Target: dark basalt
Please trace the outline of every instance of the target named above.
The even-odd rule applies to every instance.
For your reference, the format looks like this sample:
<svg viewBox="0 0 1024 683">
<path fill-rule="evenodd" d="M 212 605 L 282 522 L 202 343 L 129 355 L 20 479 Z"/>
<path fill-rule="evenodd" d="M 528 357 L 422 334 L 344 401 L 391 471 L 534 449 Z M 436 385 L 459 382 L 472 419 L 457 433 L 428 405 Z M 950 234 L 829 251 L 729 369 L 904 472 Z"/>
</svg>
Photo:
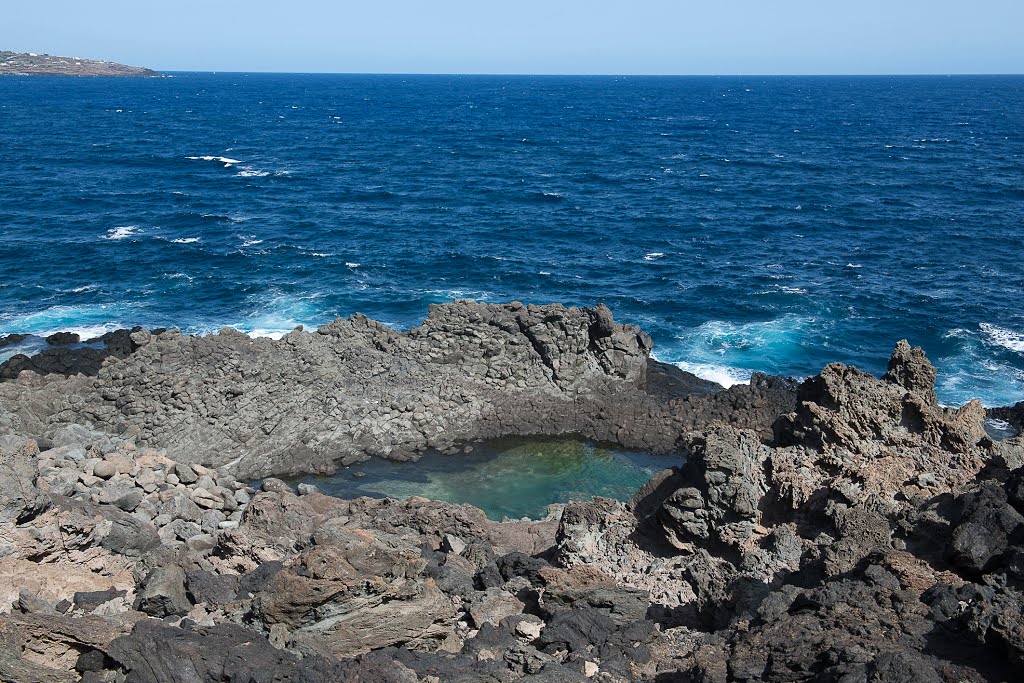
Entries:
<svg viewBox="0 0 1024 683">
<path fill-rule="evenodd" d="M 227 332 L 205 339 L 134 333 L 132 353 L 107 359 L 95 378 L 22 375 L 0 388 L 6 436 L 0 436 L 3 513 L 0 522 L 0 596 L 12 605 L 0 615 L 0 679 L 47 681 L 346 681 L 420 683 L 428 681 L 625 681 L 780 682 L 1015 681 L 1024 661 L 1024 437 L 994 441 L 984 433 L 985 410 L 977 403 L 946 410 L 934 400 L 934 370 L 921 351 L 901 342 L 881 380 L 837 363 L 799 385 L 760 376 L 747 386 L 703 395 L 706 386 L 648 362 L 649 341 L 638 329 L 614 325 L 607 310 L 458 304 L 433 310 L 423 327 L 402 336 L 359 317 L 270 343 Z M 541 426 L 541 409 L 549 410 L 547 427 L 663 445 L 684 452 L 687 464 L 658 474 L 628 505 L 604 498 L 554 508 L 547 520 L 491 522 L 476 508 L 416 498 L 340 500 L 267 478 L 256 491 L 234 477 L 248 440 L 230 421 L 276 419 L 291 439 L 303 415 L 313 415 L 298 465 L 321 464 L 327 438 L 365 454 L 416 453 L 411 435 L 489 434 Z M 214 413 L 248 395 L 277 396 L 279 413 L 253 403 L 198 426 L 195 416 Z M 293 454 L 274 428 L 259 461 L 276 470 Z M 455 389 L 425 417 L 426 396 Z M 375 407 L 366 420 L 350 409 L 359 399 Z M 168 422 L 194 425 L 196 434 L 162 429 Z M 346 431 L 378 424 L 371 441 Z M 340 380 L 343 372 L 368 384 L 351 387 Z M 110 432 L 115 412 L 129 426 Z"/>
</svg>

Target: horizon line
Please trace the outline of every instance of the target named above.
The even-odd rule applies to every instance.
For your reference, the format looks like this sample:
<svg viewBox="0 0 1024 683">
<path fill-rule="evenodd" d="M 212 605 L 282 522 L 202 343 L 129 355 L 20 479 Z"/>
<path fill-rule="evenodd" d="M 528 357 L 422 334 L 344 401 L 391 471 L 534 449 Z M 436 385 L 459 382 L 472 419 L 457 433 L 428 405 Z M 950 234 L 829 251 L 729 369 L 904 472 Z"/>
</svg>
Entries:
<svg viewBox="0 0 1024 683">
<path fill-rule="evenodd" d="M 958 77 L 962 76 L 979 77 L 1024 76 L 1024 72 L 927 72 L 793 73 L 589 73 L 569 72 L 547 73 L 511 72 L 442 72 L 360 71 L 290 71 L 206 69 L 202 70 L 184 69 L 160 69 L 142 66 L 162 74 L 220 74 L 243 75 L 255 74 L 276 75 L 335 75 L 358 76 L 474 76 L 551 77 L 610 77 L 614 78 L 641 77 L 655 78 L 662 77 L 686 78 L 691 77 L 709 78 L 718 77 L 767 78 L 782 77 Z"/>
</svg>

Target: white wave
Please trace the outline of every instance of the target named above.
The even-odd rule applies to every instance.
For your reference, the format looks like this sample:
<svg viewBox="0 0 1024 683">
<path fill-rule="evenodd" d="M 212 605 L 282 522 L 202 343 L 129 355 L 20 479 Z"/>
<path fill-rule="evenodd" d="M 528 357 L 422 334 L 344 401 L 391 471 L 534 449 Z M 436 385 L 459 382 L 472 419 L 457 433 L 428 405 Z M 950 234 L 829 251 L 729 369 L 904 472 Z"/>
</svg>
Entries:
<svg viewBox="0 0 1024 683">
<path fill-rule="evenodd" d="M 345 263 L 346 267 L 353 269 L 358 268 L 361 264 L 357 262 L 347 262 Z"/>
<path fill-rule="evenodd" d="M 197 237 L 190 237 L 188 238 L 178 238 L 170 240 L 172 243 L 183 244 L 190 244 L 199 242 L 201 238 Z"/>
<path fill-rule="evenodd" d="M 691 373 L 703 379 L 717 383 L 727 388 L 739 384 L 748 384 L 751 376 L 751 371 L 739 368 L 705 363 L 691 363 L 683 361 L 679 361 L 672 364 L 683 370 Z"/>
<path fill-rule="evenodd" d="M 77 287 L 70 290 L 71 293 L 81 293 L 94 291 L 98 289 L 98 285 L 92 284 L 88 285 Z"/>
<path fill-rule="evenodd" d="M 83 341 L 117 329 L 127 327 L 138 322 L 138 317 L 134 310 L 134 305 L 129 303 L 111 303 L 109 304 L 57 305 L 31 313 L 18 315 L 0 314 L 0 336 L 12 333 L 26 333 L 44 337 L 57 332 L 70 332 L 79 334 Z"/>
<path fill-rule="evenodd" d="M 325 257 L 331 257 L 335 255 L 336 254 L 331 253 L 315 252 L 308 252 L 311 256 L 324 258 Z"/>
<path fill-rule="evenodd" d="M 254 328 L 244 333 L 253 338 L 269 338 L 274 340 L 278 340 L 293 330 L 295 326 L 286 330 L 276 329 Z"/>
<path fill-rule="evenodd" d="M 847 268 L 856 269 L 858 269 L 864 267 L 860 264 L 853 263 L 851 262 L 852 263 L 847 263 L 846 266 Z"/>
<path fill-rule="evenodd" d="M 1020 353 L 1024 354 L 1024 334 L 988 323 L 981 323 L 979 326 L 985 337 L 986 342 L 998 346 Z"/>
<path fill-rule="evenodd" d="M 779 291 L 789 294 L 806 294 L 807 290 L 803 288 L 795 287 L 784 286 L 780 286 Z"/>
<path fill-rule="evenodd" d="M 260 239 L 256 239 L 256 235 L 238 235 L 243 240 L 242 247 L 249 247 L 258 245 L 263 243 L 264 240 Z"/>
<path fill-rule="evenodd" d="M 652 261 L 657 260 L 663 258 L 665 254 L 661 252 L 652 252 L 644 255 L 643 259 L 647 261 Z"/>
<path fill-rule="evenodd" d="M 453 290 L 426 290 L 424 294 L 439 298 L 445 301 L 452 301 L 456 299 L 470 299 L 483 302 L 488 300 L 491 296 L 490 292 L 452 289 Z"/>
<path fill-rule="evenodd" d="M 541 275 L 547 276 L 551 275 L 551 272 L 547 271 L 539 271 L 538 274 Z"/>
<path fill-rule="evenodd" d="M 198 160 L 223 163 L 227 167 L 236 164 L 243 163 L 243 161 L 221 156 L 203 155 L 205 156 L 187 156 L 186 159 L 193 160 Z"/>
<path fill-rule="evenodd" d="M 109 229 L 105 235 L 100 237 L 103 239 L 114 240 L 121 240 L 140 234 L 142 230 L 137 226 L 120 226 Z"/>
<path fill-rule="evenodd" d="M 238 171 L 235 175 L 237 177 L 266 177 L 272 174 L 268 171 L 254 170 L 246 169 Z"/>
</svg>

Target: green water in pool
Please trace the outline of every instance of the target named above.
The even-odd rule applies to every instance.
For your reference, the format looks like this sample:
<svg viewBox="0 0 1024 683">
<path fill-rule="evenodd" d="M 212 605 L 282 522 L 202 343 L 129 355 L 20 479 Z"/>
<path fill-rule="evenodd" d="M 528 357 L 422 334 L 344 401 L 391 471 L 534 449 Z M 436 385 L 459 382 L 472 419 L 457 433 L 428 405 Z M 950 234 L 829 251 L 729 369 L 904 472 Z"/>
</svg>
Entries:
<svg viewBox="0 0 1024 683">
<path fill-rule="evenodd" d="M 472 452 L 450 455 L 428 450 L 417 463 L 399 463 L 378 459 L 340 469 L 330 477 L 309 475 L 293 481 L 314 484 L 324 493 L 347 499 L 361 496 L 403 498 L 417 496 L 456 503 L 469 503 L 483 510 L 490 519 L 531 517 L 535 519 L 544 517 L 548 504 L 584 500 L 597 496 L 627 500 L 658 471 L 682 464 L 682 457 L 621 450 L 573 438 L 550 438 L 532 437 L 499 439 L 472 444 Z"/>
</svg>

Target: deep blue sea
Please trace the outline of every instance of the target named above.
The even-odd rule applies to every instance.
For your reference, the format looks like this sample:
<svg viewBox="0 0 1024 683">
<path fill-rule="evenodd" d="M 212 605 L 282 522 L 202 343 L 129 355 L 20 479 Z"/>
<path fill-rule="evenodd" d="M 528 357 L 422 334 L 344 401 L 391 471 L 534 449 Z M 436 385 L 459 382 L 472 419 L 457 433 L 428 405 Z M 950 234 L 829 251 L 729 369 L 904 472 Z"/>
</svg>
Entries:
<svg viewBox="0 0 1024 683">
<path fill-rule="evenodd" d="M 72 329 L 89 335 L 122 325 L 176 326 L 193 333 L 231 325 L 254 334 L 278 335 L 300 323 L 315 325 L 358 311 L 402 329 L 420 322 L 429 304 L 463 296 L 490 301 L 607 303 L 620 321 L 638 323 L 653 335 L 657 357 L 721 382 L 743 381 L 752 370 L 807 376 L 836 359 L 879 374 L 898 338 L 924 346 L 939 368 L 939 398 L 952 405 L 975 397 L 994 406 L 1024 400 L 1024 77 L 527 77 L 220 74 L 180 73 L 150 80 L 0 78 L 0 334 Z"/>
</svg>

